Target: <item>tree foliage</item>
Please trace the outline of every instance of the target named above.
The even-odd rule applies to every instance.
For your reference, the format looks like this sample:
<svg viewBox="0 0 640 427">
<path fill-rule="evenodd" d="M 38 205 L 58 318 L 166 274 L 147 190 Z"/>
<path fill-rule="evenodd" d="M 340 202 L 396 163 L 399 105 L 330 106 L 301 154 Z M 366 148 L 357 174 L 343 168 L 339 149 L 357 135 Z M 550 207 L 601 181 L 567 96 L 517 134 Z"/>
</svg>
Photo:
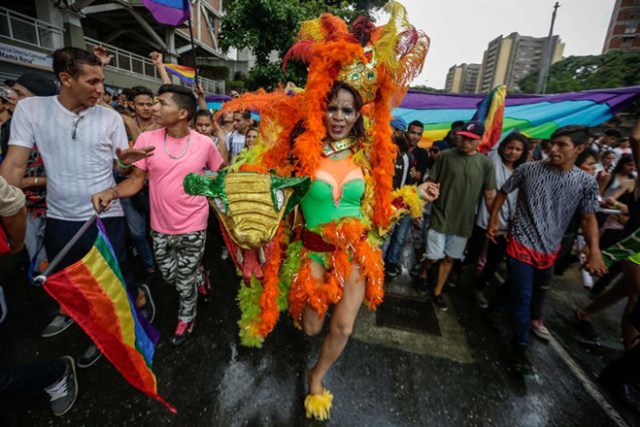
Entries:
<svg viewBox="0 0 640 427">
<path fill-rule="evenodd" d="M 303 20 L 314 19 L 326 12 L 334 14 L 348 21 L 359 14 L 370 11 L 385 4 L 387 0 L 227 0 L 225 4 L 226 14 L 222 22 L 220 37 L 220 47 L 225 50 L 233 47 L 239 49 L 250 48 L 256 58 L 256 66 L 249 77 L 252 86 L 259 81 L 270 86 L 281 80 L 272 80 L 289 77 L 275 71 L 274 67 L 269 64 L 269 56 L 272 51 L 278 52 L 280 60 L 275 64 L 281 67 L 281 58 L 292 45 L 300 24 Z"/>
<path fill-rule="evenodd" d="M 613 51 L 603 55 L 572 56 L 555 63 L 550 67 L 547 85 L 546 93 L 559 93 L 595 89 L 611 88 L 640 85 L 640 53 Z M 519 83 L 520 88 L 523 93 L 534 93 L 539 72 L 534 72 L 521 79 Z"/>
<path fill-rule="evenodd" d="M 424 92 L 437 93 L 446 93 L 448 92 L 444 89 L 439 89 L 424 85 L 417 85 L 413 86 L 410 86 L 410 89 Z"/>
</svg>

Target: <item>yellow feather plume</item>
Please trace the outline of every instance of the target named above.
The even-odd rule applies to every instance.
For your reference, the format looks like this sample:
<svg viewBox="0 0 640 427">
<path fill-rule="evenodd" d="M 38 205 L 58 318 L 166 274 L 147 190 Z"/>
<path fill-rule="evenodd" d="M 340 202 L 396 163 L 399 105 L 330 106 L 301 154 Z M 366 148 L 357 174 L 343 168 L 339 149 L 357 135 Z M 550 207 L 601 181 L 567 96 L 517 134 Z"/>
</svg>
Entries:
<svg viewBox="0 0 640 427">
<path fill-rule="evenodd" d="M 315 395 L 309 394 L 306 396 L 304 404 L 307 418 L 310 419 L 315 419 L 321 421 L 328 420 L 330 416 L 330 412 L 332 405 L 333 396 L 329 390 L 325 389 L 324 388 L 323 393 Z"/>
<path fill-rule="evenodd" d="M 322 25 L 320 18 L 312 20 L 304 21 L 302 23 L 296 39 L 299 41 L 306 40 L 311 40 L 317 42 L 321 41 L 325 39 L 327 35 Z"/>
<path fill-rule="evenodd" d="M 412 218 L 418 218 L 422 216 L 424 206 L 425 202 L 420 199 L 417 189 L 415 185 L 406 185 L 398 189 L 393 191 L 391 199 L 401 198 L 404 203 L 408 206 L 408 209 L 398 209 L 399 214 L 409 213 Z"/>
</svg>

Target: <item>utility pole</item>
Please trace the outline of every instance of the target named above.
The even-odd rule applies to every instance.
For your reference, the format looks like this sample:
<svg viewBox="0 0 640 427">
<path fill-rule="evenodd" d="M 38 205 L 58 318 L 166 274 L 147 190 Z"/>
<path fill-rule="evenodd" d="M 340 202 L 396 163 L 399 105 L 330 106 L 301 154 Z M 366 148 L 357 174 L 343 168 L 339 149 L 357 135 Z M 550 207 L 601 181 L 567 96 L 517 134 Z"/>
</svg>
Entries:
<svg viewBox="0 0 640 427">
<path fill-rule="evenodd" d="M 546 91 L 547 78 L 551 62 L 551 58 L 553 54 L 553 48 L 552 50 L 553 40 L 553 33 L 554 25 L 556 17 L 557 9 L 560 7 L 559 2 L 555 2 L 554 9 L 552 16 L 551 24 L 547 40 L 545 44 L 543 49 L 542 62 L 538 76 L 536 87 L 536 94 L 544 94 Z"/>
</svg>

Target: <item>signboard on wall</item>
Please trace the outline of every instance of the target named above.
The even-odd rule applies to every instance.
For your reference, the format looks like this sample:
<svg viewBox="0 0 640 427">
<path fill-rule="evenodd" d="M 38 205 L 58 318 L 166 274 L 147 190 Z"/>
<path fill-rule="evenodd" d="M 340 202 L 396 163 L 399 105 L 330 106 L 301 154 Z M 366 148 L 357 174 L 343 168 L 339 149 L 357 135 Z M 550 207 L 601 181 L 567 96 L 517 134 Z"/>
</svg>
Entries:
<svg viewBox="0 0 640 427">
<path fill-rule="evenodd" d="M 52 70 L 52 60 L 48 54 L 16 46 L 3 43 L 0 43 L 0 61 L 12 62 L 17 64 L 49 70 Z"/>
</svg>

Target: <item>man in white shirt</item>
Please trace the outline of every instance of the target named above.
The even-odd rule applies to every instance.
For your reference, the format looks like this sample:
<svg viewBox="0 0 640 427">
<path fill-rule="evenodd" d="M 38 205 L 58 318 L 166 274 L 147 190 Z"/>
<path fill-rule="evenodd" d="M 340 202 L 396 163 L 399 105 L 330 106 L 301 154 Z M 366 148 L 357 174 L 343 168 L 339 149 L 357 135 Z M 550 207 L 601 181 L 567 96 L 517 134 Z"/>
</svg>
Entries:
<svg viewBox="0 0 640 427">
<path fill-rule="evenodd" d="M 126 171 L 133 162 L 150 155 L 150 150 L 129 150 L 126 133 L 122 120 L 115 111 L 96 105 L 104 90 L 103 60 L 94 54 L 80 49 L 68 47 L 53 52 L 53 69 L 61 85 L 60 95 L 56 96 L 27 98 L 18 103 L 13 115 L 8 152 L 0 168 L 0 174 L 12 185 L 17 185 L 24 175 L 27 161 L 33 145 L 37 145 L 47 169 L 47 197 L 48 207 L 44 243 L 48 255 L 52 260 L 94 213 L 90 198 L 93 193 L 115 185 L 113 174 L 114 160 Z M 138 307 L 145 307 L 142 315 L 154 317 L 149 293 L 141 292 L 126 263 L 125 222 L 120 204 L 116 202 L 109 211 L 101 215 L 122 271 L 128 290 Z M 81 259 L 92 248 L 98 228 L 92 226 L 57 266 L 62 269 Z M 57 316 L 42 334 L 47 337 L 56 335 L 67 329 L 73 322 L 64 316 Z M 79 360 L 79 366 L 86 367 L 98 360 L 100 353 L 93 347 Z"/>
</svg>

